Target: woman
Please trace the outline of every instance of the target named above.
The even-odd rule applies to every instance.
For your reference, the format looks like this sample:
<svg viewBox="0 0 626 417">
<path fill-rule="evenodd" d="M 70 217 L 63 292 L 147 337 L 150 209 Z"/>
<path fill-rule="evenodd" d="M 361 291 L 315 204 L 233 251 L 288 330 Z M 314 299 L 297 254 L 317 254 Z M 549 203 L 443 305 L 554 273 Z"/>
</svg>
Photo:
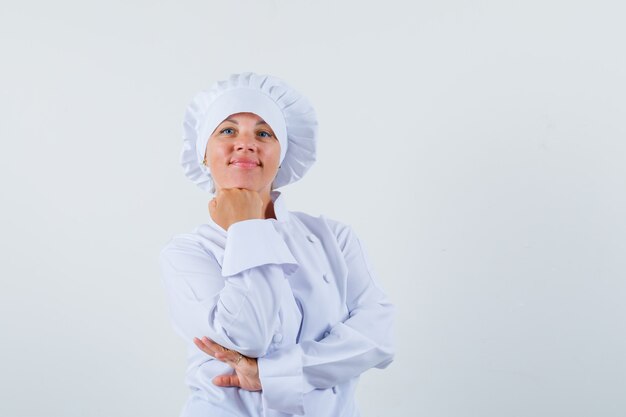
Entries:
<svg viewBox="0 0 626 417">
<path fill-rule="evenodd" d="M 196 95 L 187 109 L 184 126 L 184 143 L 181 159 L 186 175 L 203 189 L 215 195 L 209 204 L 207 222 L 190 233 L 177 235 L 162 249 L 160 259 L 173 326 L 187 344 L 189 364 L 185 379 L 192 392 L 182 412 L 182 417 L 219 416 L 280 416 L 303 415 L 319 417 L 359 416 L 354 397 L 359 375 L 371 367 L 384 368 L 393 360 L 391 328 L 393 309 L 382 290 L 377 286 L 359 240 L 349 227 L 331 219 L 288 211 L 283 196 L 274 189 L 300 179 L 314 162 L 317 131 L 316 113 L 306 99 L 276 77 L 245 73 L 235 75 Z"/>
</svg>

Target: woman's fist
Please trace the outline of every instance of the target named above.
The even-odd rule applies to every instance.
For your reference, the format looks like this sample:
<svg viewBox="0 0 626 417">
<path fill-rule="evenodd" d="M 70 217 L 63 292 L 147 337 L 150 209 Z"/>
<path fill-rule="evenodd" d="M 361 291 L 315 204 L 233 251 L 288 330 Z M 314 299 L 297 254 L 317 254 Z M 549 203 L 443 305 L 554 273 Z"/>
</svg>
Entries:
<svg viewBox="0 0 626 417">
<path fill-rule="evenodd" d="M 234 223 L 241 221 L 253 219 L 263 219 L 264 215 L 263 202 L 258 192 L 251 190 L 235 188 L 229 189 L 220 189 L 215 196 L 209 203 L 209 212 L 213 220 L 225 230 L 227 230 Z"/>
</svg>

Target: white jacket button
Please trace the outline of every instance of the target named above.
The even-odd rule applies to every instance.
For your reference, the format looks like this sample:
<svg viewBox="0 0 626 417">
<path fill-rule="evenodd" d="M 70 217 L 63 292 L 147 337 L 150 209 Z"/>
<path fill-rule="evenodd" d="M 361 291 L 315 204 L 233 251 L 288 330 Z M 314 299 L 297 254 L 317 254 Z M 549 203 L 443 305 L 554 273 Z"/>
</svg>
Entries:
<svg viewBox="0 0 626 417">
<path fill-rule="evenodd" d="M 323 278 L 326 283 L 330 283 L 330 277 L 329 279 L 328 274 L 324 273 L 326 274 L 323 274 Z"/>
<path fill-rule="evenodd" d="M 273 337 L 272 339 L 273 343 L 280 343 L 282 341 L 283 337 L 281 333 L 276 333 Z"/>
<path fill-rule="evenodd" d="M 309 242 L 314 243 L 315 243 L 316 240 L 314 235 L 307 235 L 307 240 L 309 240 Z"/>
</svg>

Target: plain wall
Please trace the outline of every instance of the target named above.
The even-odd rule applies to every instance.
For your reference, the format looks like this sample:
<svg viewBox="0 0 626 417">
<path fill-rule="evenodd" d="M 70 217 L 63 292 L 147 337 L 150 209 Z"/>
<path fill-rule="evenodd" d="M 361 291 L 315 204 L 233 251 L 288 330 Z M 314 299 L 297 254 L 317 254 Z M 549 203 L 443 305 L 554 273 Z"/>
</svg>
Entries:
<svg viewBox="0 0 626 417">
<path fill-rule="evenodd" d="M 189 392 L 184 385 L 185 351 L 170 325 L 158 263 L 158 252 L 169 238 L 206 222 L 208 196 L 185 178 L 179 165 L 183 111 L 194 93 L 233 72 L 249 71 L 279 76 L 311 99 L 320 117 L 319 160 L 304 179 L 283 189 L 289 209 L 324 215 L 351 224 L 366 244 L 380 282 L 397 308 L 397 359 L 388 369 L 367 371 L 360 381 L 358 400 L 364 417 L 626 416 L 626 196 L 626 51 L 623 1 L 305 1 L 301 0 L 225 1 L 58 1 L 7 2 L 0 6 L 1 267 L 0 290 L 0 415 L 10 417 L 177 416 Z"/>
</svg>

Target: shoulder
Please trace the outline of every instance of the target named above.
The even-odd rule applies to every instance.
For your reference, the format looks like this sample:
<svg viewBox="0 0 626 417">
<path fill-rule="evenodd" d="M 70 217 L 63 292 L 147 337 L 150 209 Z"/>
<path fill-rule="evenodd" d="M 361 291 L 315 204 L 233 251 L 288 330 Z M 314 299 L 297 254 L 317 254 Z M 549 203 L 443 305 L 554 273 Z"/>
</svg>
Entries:
<svg viewBox="0 0 626 417">
<path fill-rule="evenodd" d="M 199 232 L 202 226 L 198 226 L 191 232 L 176 234 L 167 241 L 160 251 L 160 256 L 166 256 L 180 252 L 190 253 L 199 252 L 203 252 L 203 248 L 201 244 L 201 235 Z"/>
<path fill-rule="evenodd" d="M 160 251 L 159 256 L 160 263 L 162 267 L 178 272 L 200 272 L 204 271 L 215 264 L 215 255 L 208 250 L 205 242 L 203 242 L 204 237 L 199 231 L 200 227 L 189 233 L 183 233 L 175 235 L 167 241 Z"/>
<path fill-rule="evenodd" d="M 297 218 L 297 220 L 304 224 L 309 230 L 320 233 L 327 233 L 332 235 L 341 249 L 344 250 L 349 245 L 355 243 L 356 235 L 352 227 L 344 222 L 323 215 L 315 216 L 301 212 L 291 212 L 291 214 Z"/>
<path fill-rule="evenodd" d="M 342 221 L 324 216 L 325 215 L 315 216 L 299 212 L 291 212 L 311 232 L 326 243 L 331 243 L 327 239 L 332 240 L 332 245 L 323 245 L 328 251 L 332 247 L 341 252 L 344 259 L 347 263 L 359 262 L 363 262 L 370 271 L 373 269 L 365 245 L 352 226 Z"/>
</svg>

